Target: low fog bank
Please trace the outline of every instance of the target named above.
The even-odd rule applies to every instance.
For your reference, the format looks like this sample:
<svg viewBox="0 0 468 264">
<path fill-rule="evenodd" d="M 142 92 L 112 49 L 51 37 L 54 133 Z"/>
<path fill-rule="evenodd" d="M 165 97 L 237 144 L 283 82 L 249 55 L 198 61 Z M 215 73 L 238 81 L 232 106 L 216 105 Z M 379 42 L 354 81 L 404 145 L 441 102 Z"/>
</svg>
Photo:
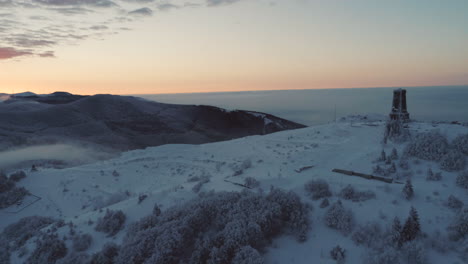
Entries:
<svg viewBox="0 0 468 264">
<path fill-rule="evenodd" d="M 117 156 L 117 154 L 100 149 L 88 146 L 85 147 L 72 144 L 58 143 L 56 144 L 31 146 L 14 149 L 10 149 L 6 151 L 0 152 L 0 168 L 6 169 L 10 169 L 27 166 L 31 166 L 32 164 L 39 165 L 46 165 L 53 166 L 54 164 L 59 167 L 67 167 L 94 162 L 100 160 L 108 159 Z"/>
<path fill-rule="evenodd" d="M 296 122 L 307 125 L 316 125 L 334 121 L 336 108 L 336 118 L 359 114 L 375 114 L 386 115 L 390 112 L 394 88 L 354 88 L 351 89 L 290 90 L 280 91 L 259 91 L 237 92 L 178 94 L 141 95 L 137 96 L 163 103 L 188 104 L 199 104 L 212 105 L 229 109 L 245 109 L 267 113 Z M 407 90 L 408 110 L 412 119 L 423 121 L 453 121 L 468 122 L 468 105 L 466 101 L 468 97 L 468 86 L 450 86 L 446 87 L 401 87 Z"/>
</svg>

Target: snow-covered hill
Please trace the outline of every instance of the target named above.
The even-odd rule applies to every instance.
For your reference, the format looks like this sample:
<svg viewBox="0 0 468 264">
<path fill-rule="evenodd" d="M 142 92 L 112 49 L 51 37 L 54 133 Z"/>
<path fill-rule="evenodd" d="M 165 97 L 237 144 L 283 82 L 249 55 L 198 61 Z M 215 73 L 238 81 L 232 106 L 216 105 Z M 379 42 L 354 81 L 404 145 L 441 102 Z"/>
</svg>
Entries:
<svg viewBox="0 0 468 264">
<path fill-rule="evenodd" d="M 407 143 L 398 144 L 392 142 L 382 145 L 385 122 L 354 117 L 335 123 L 276 133 L 263 136 L 251 136 L 229 141 L 197 145 L 167 145 L 125 152 L 118 158 L 87 165 L 59 170 L 55 169 L 40 169 L 35 172 L 28 172 L 27 177 L 18 183 L 40 199 L 22 210 L 23 207 L 37 198 L 29 197 L 21 205 L 0 210 L 0 230 L 24 217 L 35 215 L 57 218 L 76 225 L 76 233 L 88 233 L 92 235 L 92 244 L 86 252 L 90 254 L 100 251 L 104 244 L 110 241 L 120 244 L 130 224 L 151 213 L 156 203 L 164 211 L 174 205 L 179 205 L 198 197 L 199 193 L 210 191 L 233 191 L 238 192 L 248 189 L 256 193 L 268 193 L 272 187 L 293 191 L 299 195 L 301 200 L 312 207 L 309 215 L 310 225 L 306 241 L 301 243 L 291 236 L 285 235 L 277 237 L 263 254 L 266 263 L 337 263 L 330 256 L 330 250 L 338 245 L 346 250 L 346 263 L 363 263 L 372 250 L 353 241 L 353 233 L 367 223 L 377 223 L 382 231 L 391 228 L 394 217 L 399 217 L 403 224 L 412 206 L 419 214 L 421 229 L 425 235 L 424 246 L 429 263 L 463 263 L 460 242 L 447 242 L 445 254 L 434 246 L 437 232 L 446 240 L 447 228 L 455 217 L 457 211 L 447 206 L 447 198 L 452 195 L 468 205 L 468 191 L 456 185 L 457 172 L 442 171 L 438 162 L 407 158 L 409 169 L 400 168 L 402 154 Z M 322 199 L 313 200 L 303 187 L 308 181 L 322 179 L 329 184 L 332 194 L 328 199 L 331 205 L 340 199 L 344 207 L 352 210 L 354 217 L 354 229 L 347 235 L 328 227 L 324 219 L 328 208 L 321 208 Z M 392 167 L 384 162 L 377 162 L 383 149 L 389 156 L 394 147 L 399 155 L 392 160 L 396 165 L 396 172 L 388 175 L 395 182 L 389 183 L 336 173 L 332 169 L 342 169 L 373 175 L 375 166 Z M 106 209 L 122 210 L 126 216 L 124 230 L 110 237 L 94 230 L 96 221 L 105 215 Z M 412 135 L 430 131 L 437 131 L 451 141 L 459 135 L 468 134 L 467 126 L 448 124 L 435 124 L 412 122 L 409 126 Z M 376 197 L 363 201 L 346 200 L 339 192 L 349 185 L 360 191 L 372 191 Z M 31 239 L 25 246 L 30 249 L 14 251 L 11 257 L 12 263 L 23 263 L 34 249 L 34 244 Z M 411 179 L 415 196 L 409 201 L 402 195 L 403 183 L 407 178 Z M 428 168 L 435 173 L 441 171 L 442 177 L 441 181 L 426 181 Z M 59 236 L 71 236 L 66 226 L 58 229 Z M 68 253 L 72 251 L 71 242 L 67 239 Z"/>
<path fill-rule="evenodd" d="M 212 106 L 163 104 L 135 97 L 110 95 L 79 96 L 63 92 L 57 92 L 49 95 L 13 97 L 0 103 L 0 151 L 54 144 L 63 144 L 78 148 L 92 148 L 106 156 L 117 152 L 175 143 L 192 144 L 198 144 L 232 139 L 252 135 L 261 135 L 291 129 L 302 128 L 306 126 L 267 114 L 240 110 L 230 111 Z M 67 162 L 58 155 L 46 158 Z M 26 157 L 18 162 L 28 161 Z"/>
</svg>

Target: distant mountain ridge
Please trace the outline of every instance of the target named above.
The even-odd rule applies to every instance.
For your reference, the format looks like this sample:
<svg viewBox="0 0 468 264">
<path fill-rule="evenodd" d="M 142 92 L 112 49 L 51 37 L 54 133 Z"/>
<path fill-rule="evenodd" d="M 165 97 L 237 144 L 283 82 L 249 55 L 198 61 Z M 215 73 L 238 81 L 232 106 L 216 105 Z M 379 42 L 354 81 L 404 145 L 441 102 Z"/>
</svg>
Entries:
<svg viewBox="0 0 468 264">
<path fill-rule="evenodd" d="M 217 107 L 200 105 L 179 105 L 159 103 L 131 96 L 104 95 L 85 96 L 69 94 L 65 92 L 57 92 L 49 95 L 24 94 L 20 95 L 10 95 L 9 99 L 0 104 L 0 150 L 14 146 L 28 145 L 67 140 L 91 143 L 118 150 L 124 150 L 135 149 L 166 144 L 186 143 L 191 144 L 199 144 L 232 139 L 252 135 L 262 135 L 285 130 L 301 128 L 306 126 L 268 114 L 238 110 L 234 111 L 228 111 Z"/>
</svg>

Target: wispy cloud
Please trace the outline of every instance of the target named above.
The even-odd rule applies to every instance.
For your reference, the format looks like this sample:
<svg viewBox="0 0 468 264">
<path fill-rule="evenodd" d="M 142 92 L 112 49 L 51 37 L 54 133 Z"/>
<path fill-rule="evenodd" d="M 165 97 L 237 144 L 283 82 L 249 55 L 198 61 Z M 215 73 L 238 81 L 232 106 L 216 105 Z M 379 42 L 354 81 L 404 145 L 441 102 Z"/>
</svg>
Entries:
<svg viewBox="0 0 468 264">
<path fill-rule="evenodd" d="M 140 8 L 129 12 L 128 14 L 134 16 L 150 16 L 154 13 L 153 12 L 150 8 L 144 7 L 145 8 Z"/>
<path fill-rule="evenodd" d="M 9 59 L 22 56 L 28 55 L 32 55 L 34 54 L 30 51 L 26 50 L 19 50 L 12 47 L 0 47 L 0 59 Z"/>
<path fill-rule="evenodd" d="M 81 40 L 92 38 L 101 39 L 116 32 L 130 29 L 128 24 L 136 20 L 152 16 L 156 12 L 164 12 L 186 8 L 221 6 L 231 4 L 242 0 L 105 0 L 0 0 L 0 60 L 29 56 L 46 57 L 55 57 L 54 48 L 59 45 L 75 44 Z"/>
</svg>

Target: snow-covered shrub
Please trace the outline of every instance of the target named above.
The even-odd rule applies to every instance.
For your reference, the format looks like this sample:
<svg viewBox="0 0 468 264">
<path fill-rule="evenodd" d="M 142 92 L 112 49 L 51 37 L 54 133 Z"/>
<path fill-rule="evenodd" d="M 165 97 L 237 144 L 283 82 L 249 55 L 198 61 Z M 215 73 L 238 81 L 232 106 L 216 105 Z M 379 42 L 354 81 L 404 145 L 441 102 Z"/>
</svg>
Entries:
<svg viewBox="0 0 468 264">
<path fill-rule="evenodd" d="M 377 175 L 387 176 L 388 173 L 386 169 L 385 171 L 380 165 L 376 165 L 378 166 L 373 167 L 373 173 Z"/>
<path fill-rule="evenodd" d="M 441 172 L 434 173 L 431 168 L 429 168 L 426 175 L 426 180 L 429 181 L 440 181 L 442 178 Z"/>
<path fill-rule="evenodd" d="M 447 140 L 444 136 L 437 132 L 430 132 L 426 133 L 420 133 L 406 146 L 405 151 L 405 155 L 414 157 L 425 160 L 434 161 L 439 161 L 448 151 L 448 144 Z"/>
<path fill-rule="evenodd" d="M 397 148 L 393 148 L 390 156 L 391 160 L 397 160 L 398 158 L 398 153 L 396 149 Z"/>
<path fill-rule="evenodd" d="M 328 198 L 324 198 L 320 204 L 319 208 L 320 207 L 321 208 L 325 208 L 329 206 L 329 202 Z"/>
<path fill-rule="evenodd" d="M 264 264 L 264 260 L 263 258 L 257 250 L 249 246 L 244 246 L 237 252 L 233 259 L 231 263 L 234 264 Z"/>
<path fill-rule="evenodd" d="M 158 204 L 156 202 L 153 208 L 153 212 L 152 210 L 153 215 L 158 216 L 161 214 L 161 210 Z"/>
<path fill-rule="evenodd" d="M 4 173 L 0 171 L 0 193 L 3 193 L 8 191 L 12 189 L 15 185 L 15 184 L 12 180 L 8 179 L 8 178 Z"/>
<path fill-rule="evenodd" d="M 458 211 L 455 217 L 452 222 L 448 227 L 450 240 L 451 239 L 455 241 L 466 238 L 468 234 L 468 207 L 465 206 L 465 207 Z"/>
<path fill-rule="evenodd" d="M 56 264 L 91 264 L 89 255 L 85 253 L 79 253 L 73 252 L 62 258 L 57 261 L 56 260 Z M 105 264 L 105 262 L 101 262 L 98 264 Z"/>
<path fill-rule="evenodd" d="M 57 221 L 49 217 L 35 216 L 21 218 L 21 219 L 15 223 L 8 225 L 3 231 L 1 235 L 7 240 L 12 247 L 13 251 L 21 247 L 32 237 L 38 234 L 41 229 L 54 223 Z"/>
<path fill-rule="evenodd" d="M 449 242 L 445 236 L 442 236 L 441 232 L 437 230 L 437 231 L 431 234 L 425 241 L 426 245 L 431 248 L 436 250 L 438 252 L 443 254 L 450 250 L 450 246 L 451 247 Z"/>
<path fill-rule="evenodd" d="M 405 263 L 418 264 L 423 264 L 428 263 L 426 255 L 426 253 L 423 242 L 420 240 L 415 240 L 404 244 L 401 249 L 401 258 L 407 262 Z"/>
<path fill-rule="evenodd" d="M 463 207 L 464 205 L 464 203 L 460 200 L 454 196 L 452 195 L 451 194 L 448 198 L 447 202 L 447 206 L 450 208 L 455 209 L 459 209 Z"/>
<path fill-rule="evenodd" d="M 349 185 L 346 186 L 346 187 L 341 190 L 339 196 L 344 199 L 346 200 L 350 200 L 354 202 L 365 201 L 376 197 L 375 193 L 369 190 L 367 191 L 359 191 L 355 190 L 353 186 Z"/>
<path fill-rule="evenodd" d="M 406 199 L 409 200 L 413 198 L 414 196 L 414 190 L 410 179 L 407 179 L 406 183 L 403 188 L 402 191 L 403 194 Z"/>
<path fill-rule="evenodd" d="M 0 263 L 5 264 L 9 264 L 10 262 L 10 257 L 11 253 L 10 253 L 8 240 L 7 240 L 0 235 Z"/>
<path fill-rule="evenodd" d="M 404 158 L 400 159 L 399 163 L 399 167 L 403 169 L 404 170 L 408 170 L 409 168 L 409 164 L 405 156 Z"/>
<path fill-rule="evenodd" d="M 248 261 L 243 257 L 256 255 L 252 250 L 248 250 L 247 246 L 259 251 L 272 242 L 272 238 L 285 233 L 294 235 L 300 240 L 304 240 L 309 227 L 308 218 L 308 210 L 295 193 L 274 189 L 266 195 L 253 193 L 246 191 L 238 193 L 233 192 L 205 193 L 198 198 L 165 210 L 159 216 L 151 215 L 146 217 L 129 227 L 115 263 L 119 264 L 128 263 L 233 263 L 235 258 L 239 261 Z M 254 261 L 261 261 L 256 256 Z"/>
<path fill-rule="evenodd" d="M 17 182 L 24 178 L 26 178 L 26 173 L 24 171 L 20 170 L 21 171 L 18 171 L 14 173 L 10 174 L 9 179 L 15 182 Z"/>
<path fill-rule="evenodd" d="M 383 149 L 382 151 L 379 159 L 379 161 L 384 162 L 385 162 L 387 158 L 386 153 Z"/>
<path fill-rule="evenodd" d="M 14 187 L 9 190 L 0 194 L 0 209 L 7 208 L 15 204 L 19 203 L 23 200 L 25 196 L 29 195 L 29 191 L 28 191 L 23 187 Z"/>
<path fill-rule="evenodd" d="M 260 184 L 261 183 L 254 178 L 252 177 L 246 177 L 244 181 L 244 185 L 248 187 L 249 188 L 255 188 L 259 186 Z"/>
<path fill-rule="evenodd" d="M 346 255 L 346 250 L 342 248 L 338 245 L 337 246 L 333 248 L 330 252 L 330 256 L 332 259 L 337 261 L 337 263 L 344 263 Z"/>
<path fill-rule="evenodd" d="M 108 209 L 104 217 L 98 219 L 95 229 L 97 231 L 103 232 L 109 234 L 107 235 L 112 236 L 116 234 L 123 228 L 126 218 L 125 214 L 120 210 L 116 211 L 110 210 Z"/>
<path fill-rule="evenodd" d="M 466 155 L 468 155 L 468 134 L 463 134 L 465 135 L 460 135 L 455 138 L 452 143 L 452 146 L 456 149 L 460 151 L 462 153 Z"/>
<path fill-rule="evenodd" d="M 399 143 L 404 142 L 410 139 L 410 134 L 408 129 L 404 127 L 404 123 L 399 120 L 388 120 L 386 124 L 384 136 L 384 143 L 387 143 L 388 138 L 389 139 L 395 142 Z"/>
<path fill-rule="evenodd" d="M 371 247 L 376 245 L 381 242 L 381 233 L 382 233 L 380 225 L 376 222 L 372 222 L 364 225 L 359 225 L 354 232 L 351 237 L 352 240 L 358 245 L 363 245 L 367 247 Z"/>
<path fill-rule="evenodd" d="M 388 247 L 383 250 L 370 250 L 367 256 L 364 257 L 364 263 L 369 264 L 398 264 L 403 263 L 400 260 L 399 251 L 392 247 Z"/>
<path fill-rule="evenodd" d="M 462 171 L 456 178 L 456 184 L 461 187 L 465 189 L 468 189 L 468 171 Z"/>
<path fill-rule="evenodd" d="M 96 253 L 91 256 L 91 261 L 90 259 L 89 264 L 113 264 L 115 263 L 115 259 L 118 255 L 119 253 L 120 247 L 114 243 L 110 242 L 105 244 L 104 245 L 101 251 Z M 128 262 L 131 263 L 140 263 L 138 262 Z"/>
<path fill-rule="evenodd" d="M 27 260 L 27 263 L 32 264 L 54 263 L 58 260 L 66 256 L 67 252 L 67 248 L 64 242 L 59 239 L 57 235 L 44 235 L 36 241 L 36 247 Z"/>
<path fill-rule="evenodd" d="M 304 185 L 304 188 L 311 198 L 315 200 L 332 196 L 332 194 L 329 188 L 329 187 L 328 183 L 324 180 L 321 179 L 317 180 L 312 180 L 308 182 Z"/>
<path fill-rule="evenodd" d="M 208 183 L 211 180 L 208 178 L 204 178 L 200 180 L 197 184 L 192 187 L 192 191 L 196 193 L 198 193 L 200 191 L 204 184 Z"/>
<path fill-rule="evenodd" d="M 466 165 L 466 160 L 465 155 L 458 151 L 454 150 L 451 150 L 445 154 L 441 159 L 440 164 L 441 168 L 447 171 L 459 171 L 464 169 Z"/>
<path fill-rule="evenodd" d="M 354 220 L 352 211 L 348 209 L 345 209 L 340 200 L 331 205 L 325 214 L 324 220 L 326 225 L 331 228 L 336 229 L 340 231 L 345 235 L 349 234 L 352 230 L 354 225 Z"/>
<path fill-rule="evenodd" d="M 88 234 L 81 234 L 83 235 L 74 236 L 72 241 L 73 243 L 73 249 L 76 251 L 83 251 L 87 250 L 90 246 L 92 242 L 92 236 Z"/>
</svg>

